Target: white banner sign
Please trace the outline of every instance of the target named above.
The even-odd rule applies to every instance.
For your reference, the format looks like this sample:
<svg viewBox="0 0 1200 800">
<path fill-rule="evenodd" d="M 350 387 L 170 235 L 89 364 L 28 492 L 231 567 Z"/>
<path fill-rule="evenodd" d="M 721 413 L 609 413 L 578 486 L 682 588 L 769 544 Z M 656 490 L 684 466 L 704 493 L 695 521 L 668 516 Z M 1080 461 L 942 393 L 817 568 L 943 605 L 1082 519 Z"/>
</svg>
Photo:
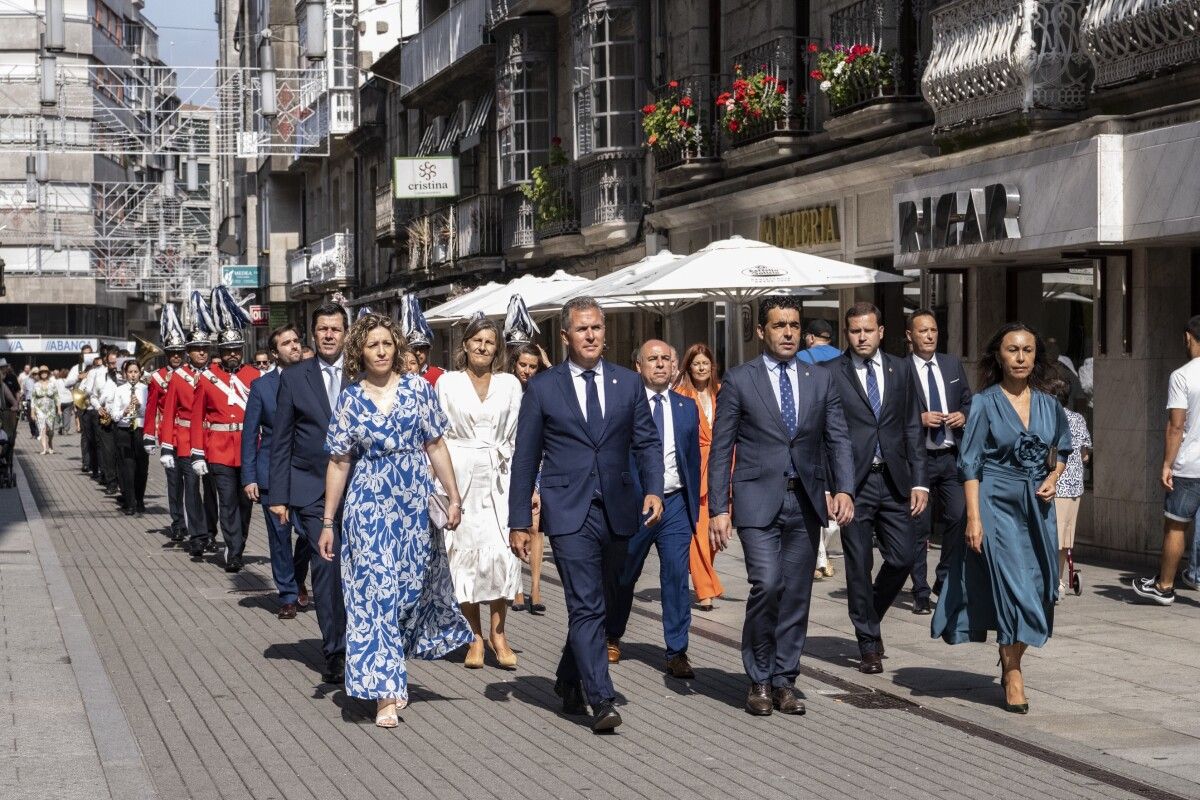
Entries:
<svg viewBox="0 0 1200 800">
<path fill-rule="evenodd" d="M 94 351 L 98 351 L 98 346 L 101 342 L 95 338 L 83 337 L 0 337 L 0 353 L 13 354 L 71 354 L 78 355 L 83 346 L 90 346 Z M 103 343 L 116 345 L 131 352 L 135 351 L 135 342 L 115 339 L 104 339 Z"/>
<path fill-rule="evenodd" d="M 457 157 L 449 156 L 411 158 L 399 157 L 393 158 L 393 190 L 395 199 L 446 198 L 458 197 L 459 192 L 459 163 Z"/>
</svg>

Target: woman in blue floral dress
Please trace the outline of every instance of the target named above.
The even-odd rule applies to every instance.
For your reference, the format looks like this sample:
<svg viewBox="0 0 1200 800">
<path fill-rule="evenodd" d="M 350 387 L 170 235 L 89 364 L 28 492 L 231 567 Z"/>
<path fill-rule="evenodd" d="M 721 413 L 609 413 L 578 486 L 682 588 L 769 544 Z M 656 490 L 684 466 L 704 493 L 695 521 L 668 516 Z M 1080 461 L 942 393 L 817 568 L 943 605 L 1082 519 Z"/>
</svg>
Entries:
<svg viewBox="0 0 1200 800">
<path fill-rule="evenodd" d="M 1028 645 L 1043 646 L 1052 633 L 1054 603 L 1058 584 L 1057 535 L 1054 502 L 1056 485 L 1072 447 L 1068 423 L 1062 408 L 1053 395 L 1053 373 L 1040 336 L 1021 323 L 1008 323 L 990 340 L 980 365 L 981 383 L 986 387 L 974 396 L 958 462 L 967 504 L 966 548 L 959 548 L 951 557 L 948 574 L 932 622 L 932 634 L 951 644 L 986 641 L 989 630 L 997 632 L 1006 710 L 1018 713 L 1028 712 L 1020 661 Z"/>
<path fill-rule="evenodd" d="M 444 527 L 453 530 L 460 520 L 460 498 L 447 448 L 441 437 L 448 423 L 431 386 L 421 377 L 403 372 L 403 346 L 399 331 L 388 317 L 368 313 L 354 325 L 347 339 L 345 369 L 351 384 L 342 392 L 330 423 L 326 447 L 331 456 L 326 482 L 326 503 L 319 549 L 322 557 L 332 560 L 333 528 L 345 490 L 342 524 L 341 569 L 347 616 L 345 689 L 353 697 L 378 700 L 376 725 L 394 728 L 398 723 L 397 711 L 408 704 L 407 658 L 437 659 L 472 641 L 472 633 L 456 601 L 443 545 L 428 522 L 434 472 L 450 498 Z"/>
</svg>

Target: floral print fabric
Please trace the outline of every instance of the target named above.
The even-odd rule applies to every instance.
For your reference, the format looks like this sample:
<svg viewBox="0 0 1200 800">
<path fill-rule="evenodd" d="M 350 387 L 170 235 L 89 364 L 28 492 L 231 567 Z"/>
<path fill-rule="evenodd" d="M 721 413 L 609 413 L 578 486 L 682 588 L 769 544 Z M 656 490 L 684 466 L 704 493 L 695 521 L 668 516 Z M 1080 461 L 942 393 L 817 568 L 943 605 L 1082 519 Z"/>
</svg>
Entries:
<svg viewBox="0 0 1200 800">
<path fill-rule="evenodd" d="M 408 699 L 407 658 L 437 659 L 474 639 L 456 603 L 443 545 L 429 524 L 428 505 L 434 482 L 423 445 L 442 436 L 448 424 L 431 386 L 419 376 L 403 375 L 391 408 L 382 413 L 356 383 L 342 392 L 327 435 L 326 448 L 332 455 L 350 455 L 355 458 L 343 508 L 341 567 L 347 617 L 345 688 L 349 695 L 367 700 L 393 696 L 403 705 Z"/>
</svg>

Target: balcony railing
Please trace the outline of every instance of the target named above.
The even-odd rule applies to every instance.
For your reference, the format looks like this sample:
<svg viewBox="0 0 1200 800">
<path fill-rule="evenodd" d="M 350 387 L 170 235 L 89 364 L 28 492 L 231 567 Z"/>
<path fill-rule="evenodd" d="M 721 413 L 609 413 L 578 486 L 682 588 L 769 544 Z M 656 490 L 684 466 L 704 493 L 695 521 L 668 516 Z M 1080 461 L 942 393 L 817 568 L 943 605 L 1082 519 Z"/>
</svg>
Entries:
<svg viewBox="0 0 1200 800">
<path fill-rule="evenodd" d="M 727 147 L 739 147 L 781 133 L 813 133 L 820 129 L 817 111 L 818 85 L 809 75 L 815 67 L 815 53 L 810 53 L 809 43 L 820 44 L 819 40 L 785 35 L 735 55 L 734 64 L 741 65 L 747 77 L 762 71 L 786 87 L 782 115 L 774 119 L 765 118 L 739 126 L 738 130 L 732 131 L 718 119 L 722 129 L 722 139 Z M 730 91 L 730 85 L 721 90 Z"/>
<path fill-rule="evenodd" d="M 1091 68 L 1079 38 L 1084 0 L 955 0 L 933 12 L 933 43 L 929 63 L 922 79 L 922 92 L 935 113 L 935 131 L 943 131 L 1013 113 L 1066 117 L 1085 107 Z"/>
<path fill-rule="evenodd" d="M 1127 0 L 1094 0 L 1087 5 L 1082 25 L 1082 36 L 1086 50 L 1095 66 L 1095 87 L 1102 88 L 1123 84 L 1145 76 L 1172 70 L 1183 65 L 1200 61 L 1200 0 L 1144 0 L 1134 3 Z"/>
<path fill-rule="evenodd" d="M 397 232 L 396 202 L 390 185 L 385 185 L 376 189 L 375 198 L 375 237 L 379 239 L 394 238 Z"/>
<path fill-rule="evenodd" d="M 609 223 L 635 223 L 641 219 L 643 212 L 643 179 L 642 172 L 643 156 L 639 153 L 600 156 L 579 167 L 579 185 L 583 187 L 580 196 L 580 212 L 579 221 L 583 228 Z"/>
<path fill-rule="evenodd" d="M 304 286 L 309 283 L 308 260 L 308 252 L 306 248 L 287 250 L 286 256 L 289 286 L 293 288 Z"/>
<path fill-rule="evenodd" d="M 533 204 L 533 231 L 536 241 L 579 232 L 580 224 L 579 185 L 579 174 L 574 165 L 546 166 L 546 194 L 538 198 Z"/>
<path fill-rule="evenodd" d="M 437 17 L 403 45 L 401 53 L 401 81 L 409 92 L 430 80 L 473 51 L 488 43 L 488 0 L 462 0 Z"/>
<path fill-rule="evenodd" d="M 512 191 L 502 196 L 503 213 L 501 224 L 501 244 L 503 250 L 520 250 L 534 248 L 535 238 L 533 225 L 534 213 L 533 204 L 519 191 Z"/>
<path fill-rule="evenodd" d="M 314 286 L 325 286 L 330 284 L 351 282 L 354 277 L 354 239 L 352 234 L 345 232 L 328 235 L 308 247 L 308 281 Z"/>
<path fill-rule="evenodd" d="M 501 235 L 501 222 L 502 209 L 501 198 L 487 193 L 468 197 L 460 201 L 453 206 L 455 224 L 454 257 L 459 260 L 477 257 L 502 256 Z"/>
<path fill-rule="evenodd" d="M 900 100 L 919 100 L 921 71 L 924 61 L 925 44 L 922 37 L 924 6 L 919 0 L 861 0 L 831 15 L 831 42 L 849 47 L 856 44 L 868 45 L 884 59 L 883 64 L 874 59 L 872 69 L 854 72 L 848 92 L 838 102 L 830 101 L 830 116 L 846 114 L 870 104 Z"/>
<path fill-rule="evenodd" d="M 690 120 L 684 141 L 654 147 L 654 163 L 657 170 L 669 169 L 685 163 L 719 158 L 718 111 L 713 104 L 722 86 L 729 80 L 717 75 L 694 75 L 677 79 L 678 86 L 673 88 L 668 84 L 657 88 L 653 91 L 654 103 L 677 101 L 688 98 L 691 103 L 688 116 Z"/>
</svg>

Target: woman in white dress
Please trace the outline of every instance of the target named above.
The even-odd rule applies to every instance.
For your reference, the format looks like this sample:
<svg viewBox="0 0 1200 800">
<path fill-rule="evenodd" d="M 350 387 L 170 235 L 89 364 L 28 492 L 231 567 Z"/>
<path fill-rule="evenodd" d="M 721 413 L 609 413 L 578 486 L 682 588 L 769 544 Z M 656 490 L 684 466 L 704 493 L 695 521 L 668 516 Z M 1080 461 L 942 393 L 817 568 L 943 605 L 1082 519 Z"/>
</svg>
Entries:
<svg viewBox="0 0 1200 800">
<path fill-rule="evenodd" d="M 464 662 L 466 668 L 481 668 L 484 663 L 484 643 L 480 604 L 487 603 L 491 611 L 488 643 L 501 667 L 514 670 L 518 660 L 505 638 L 505 616 L 509 603 L 520 590 L 521 567 L 508 545 L 509 462 L 513 452 L 522 388 L 517 378 L 505 371 L 505 356 L 497 324 L 479 317 L 466 325 L 461 353 L 456 357 L 456 371 L 443 374 L 435 388 L 450 425 L 445 434 L 462 500 L 462 518 L 459 527 L 445 536 L 455 594 L 475 635 Z"/>
</svg>

